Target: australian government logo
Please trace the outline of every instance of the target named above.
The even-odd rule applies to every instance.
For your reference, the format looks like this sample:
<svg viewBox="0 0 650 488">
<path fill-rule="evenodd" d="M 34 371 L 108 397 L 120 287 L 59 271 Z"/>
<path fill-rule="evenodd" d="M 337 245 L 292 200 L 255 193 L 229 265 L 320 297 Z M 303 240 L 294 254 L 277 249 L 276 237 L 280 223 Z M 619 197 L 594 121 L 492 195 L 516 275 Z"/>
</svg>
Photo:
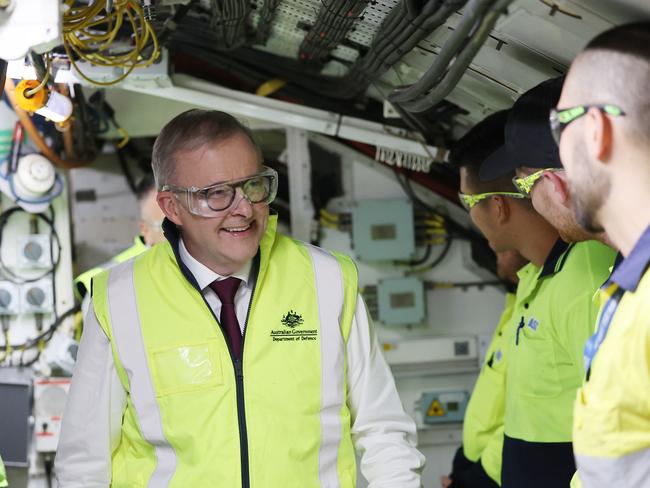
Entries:
<svg viewBox="0 0 650 488">
<path fill-rule="evenodd" d="M 317 340 L 318 333 L 318 329 L 305 329 L 301 327 L 304 323 L 303 316 L 293 310 L 290 310 L 281 318 L 280 323 L 284 328 L 270 331 L 273 342 L 286 342 L 309 341 L 313 341 Z"/>
</svg>

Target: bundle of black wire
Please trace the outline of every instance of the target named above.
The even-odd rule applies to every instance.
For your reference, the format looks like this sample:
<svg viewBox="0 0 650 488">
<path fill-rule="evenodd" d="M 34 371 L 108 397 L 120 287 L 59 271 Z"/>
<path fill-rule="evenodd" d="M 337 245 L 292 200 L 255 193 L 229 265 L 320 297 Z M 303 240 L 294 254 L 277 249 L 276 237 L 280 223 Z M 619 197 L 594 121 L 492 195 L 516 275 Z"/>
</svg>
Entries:
<svg viewBox="0 0 650 488">
<path fill-rule="evenodd" d="M 265 45 L 270 35 L 272 23 L 275 17 L 277 8 L 281 2 L 281 0 L 265 0 L 259 15 L 259 20 L 256 31 L 254 43 Z"/>
<path fill-rule="evenodd" d="M 315 22 L 303 40 L 299 50 L 299 59 L 310 64 L 313 69 L 320 70 L 330 54 L 347 35 L 353 27 L 355 22 L 359 17 L 368 4 L 368 0 L 333 0 L 329 2 L 322 0 L 322 4 Z"/>
<path fill-rule="evenodd" d="M 23 344 L 17 345 L 12 345 L 12 349 L 22 351 L 19 365 L 21 366 L 28 367 L 34 364 L 40 358 L 40 349 L 34 358 L 27 362 L 23 362 L 23 355 L 25 351 L 37 347 L 40 341 L 48 342 L 56 331 L 62 324 L 65 320 L 79 312 L 81 308 L 80 304 L 76 304 L 75 306 L 65 312 L 55 319 L 48 329 L 35 337 L 27 341 Z"/>
<path fill-rule="evenodd" d="M 460 23 L 445 43 L 440 52 L 434 59 L 432 64 L 416 83 L 396 89 L 389 95 L 389 101 L 395 105 L 399 104 L 404 109 L 412 113 L 421 113 L 427 111 L 437 104 L 452 91 L 491 32 L 499 17 L 513 0 L 471 0 L 465 9 Z"/>
<path fill-rule="evenodd" d="M 247 44 L 250 37 L 247 30 L 247 20 L 251 11 L 251 3 L 246 0 L 211 0 L 212 16 L 210 22 L 210 26 L 217 38 L 216 48 L 222 50 L 232 50 Z"/>
</svg>

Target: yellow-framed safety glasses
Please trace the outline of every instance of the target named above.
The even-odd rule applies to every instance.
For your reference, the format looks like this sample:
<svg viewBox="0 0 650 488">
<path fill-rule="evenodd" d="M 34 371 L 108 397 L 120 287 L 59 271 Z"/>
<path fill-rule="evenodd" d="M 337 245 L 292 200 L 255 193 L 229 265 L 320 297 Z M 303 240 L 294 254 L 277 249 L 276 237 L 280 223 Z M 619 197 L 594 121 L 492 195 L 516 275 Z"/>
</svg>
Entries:
<svg viewBox="0 0 650 488">
<path fill-rule="evenodd" d="M 458 193 L 459 199 L 463 207 L 468 211 L 474 207 L 479 203 L 484 200 L 496 196 L 504 196 L 512 198 L 520 199 L 525 198 L 522 194 L 514 192 L 490 192 L 474 194 L 465 194 L 461 192 Z"/>
<path fill-rule="evenodd" d="M 523 177 L 514 177 L 512 181 L 516 189 L 526 198 L 530 198 L 531 193 L 534 186 L 546 172 L 554 172 L 563 171 L 563 168 L 546 168 L 535 172 L 527 176 Z"/>
</svg>

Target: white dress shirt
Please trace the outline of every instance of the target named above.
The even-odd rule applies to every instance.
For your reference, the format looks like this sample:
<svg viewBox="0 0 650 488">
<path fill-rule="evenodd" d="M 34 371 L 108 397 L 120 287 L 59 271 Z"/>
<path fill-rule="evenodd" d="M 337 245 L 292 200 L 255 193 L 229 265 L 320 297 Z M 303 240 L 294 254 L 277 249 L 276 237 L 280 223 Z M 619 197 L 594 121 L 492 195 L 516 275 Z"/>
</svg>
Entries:
<svg viewBox="0 0 650 488">
<path fill-rule="evenodd" d="M 182 239 L 180 239 L 179 252 L 182 261 L 194 277 L 206 301 L 214 313 L 215 317 L 220 318 L 221 308 L 221 302 L 216 293 L 208 286 L 215 281 L 223 280 L 229 277 L 234 277 L 240 279 L 241 281 L 234 300 L 236 309 L 236 315 L 243 335 L 254 284 L 254 277 L 249 276 L 252 266 L 252 261 L 250 260 L 238 271 L 229 276 L 224 276 L 220 275 L 201 263 L 192 256 L 187 249 Z"/>
<path fill-rule="evenodd" d="M 363 300 L 359 294 L 347 347 L 347 360 L 348 404 L 352 417 L 351 435 L 357 454 L 361 458 L 360 469 L 372 488 L 421 488 L 420 473 L 424 465 L 424 457 L 416 448 L 417 437 L 415 423 L 404 411 L 390 371 L 379 349 L 377 339 Z M 127 396 L 117 375 L 109 339 L 100 328 L 92 306 L 86 317 L 76 365 L 63 420 L 55 467 L 58 486 L 62 488 L 109 488 L 111 480 L 111 455 L 120 442 L 122 417 L 127 405 Z M 214 314 L 219 317 L 221 302 L 208 285 L 215 279 L 225 279 L 195 260 L 180 241 L 180 255 L 183 262 L 194 276 Z M 234 276 L 243 279 L 235 298 L 235 303 L 240 326 L 244 327 L 252 290 L 249 276 L 251 267 L 250 262 Z"/>
</svg>

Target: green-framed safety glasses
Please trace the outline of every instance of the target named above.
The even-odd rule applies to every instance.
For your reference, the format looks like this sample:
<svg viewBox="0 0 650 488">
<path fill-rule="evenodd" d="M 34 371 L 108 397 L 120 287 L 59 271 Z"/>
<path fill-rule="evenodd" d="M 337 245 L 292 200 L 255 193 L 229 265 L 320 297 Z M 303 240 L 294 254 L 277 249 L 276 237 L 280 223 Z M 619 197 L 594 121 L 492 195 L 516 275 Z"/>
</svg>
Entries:
<svg viewBox="0 0 650 488">
<path fill-rule="evenodd" d="M 622 109 L 614 105 L 608 104 L 601 105 L 585 105 L 562 109 L 551 109 L 549 119 L 552 134 L 555 141 L 559 146 L 561 135 L 565 128 L 572 122 L 578 119 L 586 114 L 590 108 L 596 108 L 609 115 L 614 116 L 622 116 L 626 115 Z"/>
<path fill-rule="evenodd" d="M 546 168 L 535 172 L 527 176 L 523 177 L 514 177 L 512 181 L 514 185 L 523 197 L 529 198 L 533 187 L 546 172 L 553 172 L 562 171 L 562 168 Z"/>
<path fill-rule="evenodd" d="M 468 211 L 474 207 L 479 203 L 484 200 L 491 197 L 498 196 L 505 196 L 513 198 L 520 199 L 524 198 L 524 195 L 514 192 L 490 192 L 474 194 L 465 194 L 459 191 L 458 195 L 461 203 L 464 208 Z"/>
</svg>

